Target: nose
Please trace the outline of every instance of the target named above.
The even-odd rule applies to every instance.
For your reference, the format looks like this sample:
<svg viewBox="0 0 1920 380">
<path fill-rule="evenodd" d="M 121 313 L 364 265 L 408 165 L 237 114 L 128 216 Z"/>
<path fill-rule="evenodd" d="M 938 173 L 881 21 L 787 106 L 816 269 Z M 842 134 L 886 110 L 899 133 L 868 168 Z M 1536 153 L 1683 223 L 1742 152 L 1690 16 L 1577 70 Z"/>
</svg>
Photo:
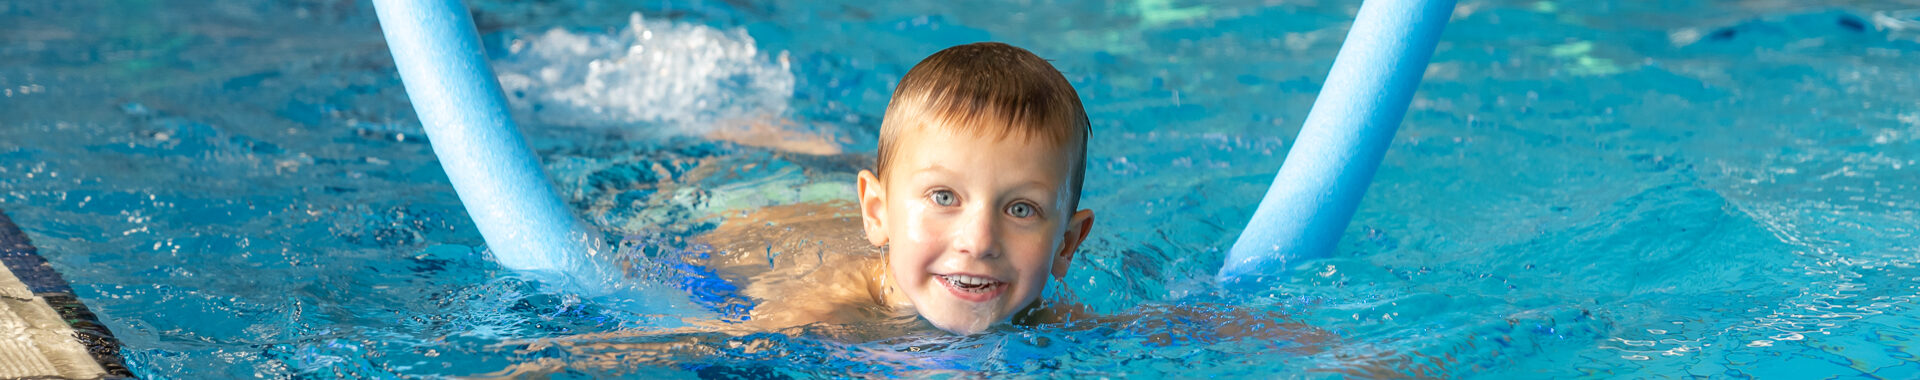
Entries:
<svg viewBox="0 0 1920 380">
<path fill-rule="evenodd" d="M 952 231 L 951 247 L 957 252 L 982 258 L 989 258 L 996 257 L 1000 254 L 998 244 L 995 213 L 985 208 L 975 208 L 965 213 Z"/>
</svg>

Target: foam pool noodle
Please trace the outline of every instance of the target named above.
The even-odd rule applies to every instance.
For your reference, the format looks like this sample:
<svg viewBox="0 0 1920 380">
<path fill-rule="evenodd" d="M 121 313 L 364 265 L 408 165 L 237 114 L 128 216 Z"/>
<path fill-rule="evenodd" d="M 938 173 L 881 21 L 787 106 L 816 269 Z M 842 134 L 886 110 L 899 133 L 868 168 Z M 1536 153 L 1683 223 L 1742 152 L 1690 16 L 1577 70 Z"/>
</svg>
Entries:
<svg viewBox="0 0 1920 380">
<path fill-rule="evenodd" d="M 1332 69 L 1274 181 L 1245 228 L 1232 247 L 1216 278 L 1223 284 L 1259 283 L 1258 279 L 1282 274 L 1299 261 L 1329 256 L 1356 209 L 1404 115 L 1454 7 L 1454 0 L 1365 0 L 1333 64 Z"/>
<path fill-rule="evenodd" d="M 499 265 L 543 282 L 558 284 L 590 296 L 610 296 L 617 307 L 647 314 L 684 316 L 703 311 L 688 300 L 688 295 L 667 285 L 625 280 L 622 271 L 606 258 L 614 254 L 594 229 L 577 219 L 558 195 L 532 149 L 518 130 L 496 77 L 483 53 L 478 32 L 461 0 L 374 0 L 377 16 L 409 98 L 450 181 Z"/>
</svg>

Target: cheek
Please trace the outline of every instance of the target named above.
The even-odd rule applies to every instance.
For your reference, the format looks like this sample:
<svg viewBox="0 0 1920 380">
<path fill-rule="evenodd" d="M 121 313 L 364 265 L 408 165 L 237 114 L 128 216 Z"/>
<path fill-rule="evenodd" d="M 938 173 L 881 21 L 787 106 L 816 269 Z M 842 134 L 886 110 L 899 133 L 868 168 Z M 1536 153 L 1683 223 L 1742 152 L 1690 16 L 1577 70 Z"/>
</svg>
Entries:
<svg viewBox="0 0 1920 380">
<path fill-rule="evenodd" d="M 929 219 L 931 215 L 927 206 L 918 202 L 914 202 L 906 204 L 895 205 L 889 210 L 899 210 L 892 218 L 903 222 L 895 224 L 894 234 L 908 240 L 910 244 L 922 244 L 931 240 L 934 235 L 930 232 L 938 223 Z"/>
<path fill-rule="evenodd" d="M 922 218 L 911 218 L 909 223 L 904 227 L 908 230 L 902 231 L 906 238 L 916 244 L 931 244 L 937 235 L 932 231 L 935 228 L 932 223 Z"/>
<path fill-rule="evenodd" d="M 898 211 L 890 215 L 890 220 L 900 221 L 890 226 L 889 235 L 899 237 L 892 240 L 889 247 L 889 260 L 896 276 L 902 281 L 916 280 L 923 275 L 924 268 L 933 260 L 941 248 L 933 230 L 940 227 L 940 222 L 928 219 L 931 215 L 926 205 L 916 204 L 901 204 L 888 208 Z"/>
<path fill-rule="evenodd" d="M 1030 281 L 1037 280 L 1044 280 L 1050 273 L 1054 255 L 1058 242 L 1048 238 L 1051 235 L 1041 232 L 1025 233 L 1011 239 L 1018 239 L 1019 254 L 1013 264 L 1020 270 L 1023 276 Z"/>
</svg>

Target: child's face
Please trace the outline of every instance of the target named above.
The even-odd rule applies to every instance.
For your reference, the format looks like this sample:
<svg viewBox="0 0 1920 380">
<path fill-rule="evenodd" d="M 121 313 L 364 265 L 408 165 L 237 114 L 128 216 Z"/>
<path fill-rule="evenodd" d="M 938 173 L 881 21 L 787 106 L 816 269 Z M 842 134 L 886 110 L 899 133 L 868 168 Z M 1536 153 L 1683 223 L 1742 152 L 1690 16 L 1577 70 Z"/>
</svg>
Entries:
<svg viewBox="0 0 1920 380">
<path fill-rule="evenodd" d="M 1064 276 L 1076 248 L 1090 230 L 1093 214 L 1090 210 L 1069 211 L 1069 165 L 1073 162 L 1069 152 L 1042 139 L 1011 136 L 1000 140 L 930 126 L 898 135 L 897 149 L 884 180 L 862 171 L 860 179 L 861 205 L 867 236 L 874 245 L 888 245 L 889 279 L 911 300 L 920 315 L 941 329 L 960 334 L 977 333 L 1034 303 L 1050 276 Z"/>
</svg>

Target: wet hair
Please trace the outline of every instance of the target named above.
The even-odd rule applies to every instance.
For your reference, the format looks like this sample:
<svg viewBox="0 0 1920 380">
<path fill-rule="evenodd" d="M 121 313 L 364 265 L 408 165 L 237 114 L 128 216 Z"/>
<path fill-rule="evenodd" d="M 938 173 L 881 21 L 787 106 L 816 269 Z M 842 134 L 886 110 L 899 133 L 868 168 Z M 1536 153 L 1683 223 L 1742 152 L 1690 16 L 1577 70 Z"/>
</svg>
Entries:
<svg viewBox="0 0 1920 380">
<path fill-rule="evenodd" d="M 1087 139 L 1090 135 L 1090 123 L 1076 91 L 1060 72 L 1045 60 L 1024 49 L 998 42 L 982 42 L 951 47 L 932 54 L 910 69 L 897 86 L 884 116 L 875 167 L 876 176 L 884 178 L 893 155 L 905 148 L 895 145 L 904 131 L 938 126 L 951 129 L 951 133 L 964 133 L 997 139 L 1014 138 L 1039 139 L 1071 153 L 1069 207 L 1076 207 L 1084 177 Z"/>
</svg>

